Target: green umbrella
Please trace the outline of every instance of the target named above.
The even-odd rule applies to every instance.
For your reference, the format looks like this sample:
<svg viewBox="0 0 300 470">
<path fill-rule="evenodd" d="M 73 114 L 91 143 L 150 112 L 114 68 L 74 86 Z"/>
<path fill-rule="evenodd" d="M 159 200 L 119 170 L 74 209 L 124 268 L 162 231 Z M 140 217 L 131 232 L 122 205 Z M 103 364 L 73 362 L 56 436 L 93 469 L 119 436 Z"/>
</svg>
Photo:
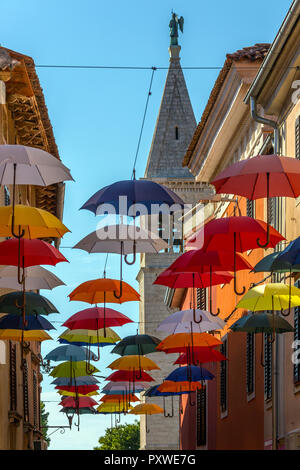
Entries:
<svg viewBox="0 0 300 470">
<path fill-rule="evenodd" d="M 53 313 L 59 313 L 57 309 L 47 298 L 42 296 L 39 294 L 31 292 L 25 292 L 25 305 L 26 315 L 47 315 Z M 7 313 L 17 315 L 22 315 L 23 293 L 18 291 L 19 292 L 13 292 L 0 296 L 0 313 Z"/>
<path fill-rule="evenodd" d="M 155 352 L 157 352 L 156 348 L 158 344 L 160 344 L 161 340 L 153 336 L 148 335 L 144 334 L 136 334 L 138 335 L 127 336 L 121 341 L 113 348 L 112 353 L 118 354 L 122 356 L 129 355 L 143 355 Z"/>
<path fill-rule="evenodd" d="M 68 361 L 62 363 L 54 368 L 50 374 L 50 376 L 55 377 L 80 377 L 85 376 L 87 375 L 86 370 L 87 366 L 87 362 L 86 361 L 82 361 L 74 362 Z M 89 367 L 91 370 L 91 374 L 92 374 L 100 371 L 96 367 L 89 365 Z"/>
<path fill-rule="evenodd" d="M 294 328 L 283 318 L 279 316 L 273 316 L 271 313 L 263 312 L 262 313 L 250 314 L 245 316 L 241 318 L 231 325 L 231 330 L 235 332 L 260 333 L 272 334 L 275 329 L 276 334 L 277 333 L 293 332 Z"/>
</svg>

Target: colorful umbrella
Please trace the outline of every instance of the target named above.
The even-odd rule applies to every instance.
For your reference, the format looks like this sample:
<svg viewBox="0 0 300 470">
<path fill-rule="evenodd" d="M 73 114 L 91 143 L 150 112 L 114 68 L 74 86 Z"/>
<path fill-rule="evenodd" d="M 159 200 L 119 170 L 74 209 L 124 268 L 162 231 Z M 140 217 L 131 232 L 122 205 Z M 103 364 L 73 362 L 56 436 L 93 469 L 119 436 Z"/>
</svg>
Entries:
<svg viewBox="0 0 300 470">
<path fill-rule="evenodd" d="M 222 342 L 210 334 L 206 333 L 179 333 L 166 337 L 157 347 L 157 351 L 162 351 L 168 354 L 171 353 L 181 353 L 186 352 L 186 348 L 209 347 L 213 347 L 222 344 Z"/>
<path fill-rule="evenodd" d="M 59 411 L 68 415 L 77 414 L 83 415 L 88 414 L 95 414 L 97 413 L 95 409 L 92 407 L 85 407 L 77 409 L 68 407 L 64 407 Z"/>
<path fill-rule="evenodd" d="M 65 330 L 59 337 L 60 342 L 72 343 L 73 345 L 88 346 L 109 346 L 113 345 L 121 339 L 118 334 L 108 327 L 106 330 L 106 336 L 104 336 L 104 329 L 95 330 L 83 329 Z"/>
<path fill-rule="evenodd" d="M 87 396 L 89 397 L 99 395 L 99 392 L 96 391 L 92 391 L 84 394 L 80 393 L 73 391 L 75 392 L 64 390 L 58 390 L 58 394 L 65 397 L 75 397 L 76 399 L 76 396 L 80 397 Z M 76 387 L 77 390 L 80 387 Z"/>
<path fill-rule="evenodd" d="M 81 284 L 74 290 L 69 295 L 70 300 L 81 301 L 92 304 L 103 303 L 117 303 L 121 304 L 130 301 L 140 301 L 140 296 L 128 283 L 123 282 L 120 289 L 120 281 L 115 279 L 103 278 L 102 279 L 98 279 L 87 281 Z"/>
<path fill-rule="evenodd" d="M 33 292 L 26 292 L 25 294 L 21 292 L 13 292 L 0 296 L 0 313 L 8 313 L 16 315 L 22 314 L 22 310 L 23 308 L 22 303 L 23 299 L 23 295 L 25 295 L 26 307 L 26 315 L 48 315 L 52 313 L 59 313 L 56 307 L 45 297 L 40 295 Z"/>
<path fill-rule="evenodd" d="M 185 392 L 189 393 L 193 391 L 199 390 L 203 388 L 203 385 L 199 382 L 188 382 L 190 381 L 183 382 L 165 381 L 160 385 L 159 385 L 157 390 L 160 392 L 164 393 L 173 392 L 181 392 L 179 393 Z"/>
<path fill-rule="evenodd" d="M 45 331 L 41 330 L 33 330 L 25 331 L 27 330 L 7 329 L 3 329 L 5 330 L 0 330 L 0 340 L 10 340 L 20 342 L 29 342 L 34 341 L 41 342 L 47 340 L 51 340 L 52 338 Z"/>
<path fill-rule="evenodd" d="M 58 286 L 65 285 L 65 283 L 59 279 L 56 275 L 44 268 L 40 266 L 33 266 L 24 269 L 24 273 L 26 289 L 31 290 L 38 290 L 42 289 L 51 290 Z M 14 291 L 23 289 L 23 287 L 18 281 L 18 271 L 17 267 L 13 266 L 5 266 L 0 269 L 0 288 L 6 288 L 13 289 Z"/>
<path fill-rule="evenodd" d="M 209 312 L 197 309 L 194 314 L 194 310 L 185 310 L 176 312 L 165 319 L 161 322 L 157 329 L 159 331 L 164 331 L 170 334 L 181 333 L 185 333 L 189 332 L 200 333 L 207 331 L 222 330 L 225 326 L 225 322 L 221 319 L 217 317 L 212 316 Z M 195 323 L 193 319 L 195 314 L 200 320 L 200 323 Z"/>
<path fill-rule="evenodd" d="M 130 371 L 118 370 L 117 371 L 108 376 L 105 380 L 114 382 L 118 382 L 127 381 L 132 384 L 133 384 L 133 388 L 135 388 L 134 386 L 135 382 L 149 382 L 153 381 L 153 379 L 150 375 L 143 371 L 142 370 L 139 378 L 136 377 L 136 372 L 131 370 Z"/>
<path fill-rule="evenodd" d="M 91 330 L 95 330 L 102 329 L 104 326 L 109 327 L 113 326 L 116 327 L 121 326 L 128 323 L 132 323 L 131 319 L 119 312 L 113 309 L 108 308 L 104 308 L 100 307 L 95 307 L 93 308 L 85 309 L 71 316 L 68 320 L 64 322 L 63 326 L 65 326 L 71 330 L 86 329 Z"/>
<path fill-rule="evenodd" d="M 74 385 L 70 386 L 66 385 L 58 385 L 54 388 L 56 389 L 63 394 L 70 393 L 76 393 L 84 395 L 88 395 L 91 393 L 98 393 L 97 390 L 99 390 L 99 386 L 95 384 L 92 384 L 88 385 Z M 75 382 L 79 382 L 79 378 L 77 377 Z M 90 378 L 94 378 L 92 377 L 87 377 Z"/>
<path fill-rule="evenodd" d="M 75 377 L 75 378 L 84 376 L 86 371 L 86 362 L 84 361 L 72 362 L 74 361 L 67 361 L 55 367 L 50 374 L 50 376 L 55 377 Z M 93 366 L 93 373 L 100 372 L 98 371 L 100 370 Z"/>
<path fill-rule="evenodd" d="M 257 286 L 249 290 L 237 304 L 236 308 L 243 308 L 252 311 L 278 310 L 279 311 L 284 310 L 289 308 L 289 305 L 295 307 L 300 305 L 300 289 L 293 286 L 291 288 L 285 284 L 277 283 L 268 284 Z"/>
<path fill-rule="evenodd" d="M 71 387 L 74 386 L 78 388 L 78 390 L 80 386 L 85 386 L 94 385 L 98 383 L 100 383 L 99 382 L 96 377 L 84 375 L 82 376 L 77 376 L 76 379 L 73 377 L 58 377 L 53 381 L 50 383 L 60 387 L 65 386 Z M 70 373 L 69 371 L 68 376 Z"/>
<path fill-rule="evenodd" d="M 97 357 L 86 348 L 70 345 L 63 345 L 65 346 L 60 346 L 56 348 L 49 353 L 45 356 L 45 360 L 54 361 L 72 361 L 74 362 L 87 360 L 88 359 L 95 360 Z M 1 327 L 1 320 L 0 325 Z"/>
<path fill-rule="evenodd" d="M 125 413 L 132 409 L 132 406 L 127 403 L 103 403 L 97 408 L 97 412 L 100 413 L 116 413 L 120 414 L 121 413 Z"/>
<path fill-rule="evenodd" d="M 180 395 L 190 393 L 188 392 L 183 391 L 181 392 L 161 392 L 157 389 L 163 384 L 159 384 L 151 387 L 145 391 L 144 396 L 149 397 L 171 396 L 176 395 Z"/>
<path fill-rule="evenodd" d="M 107 367 L 113 370 L 132 371 L 141 370 L 141 369 L 149 371 L 154 370 L 160 370 L 156 363 L 149 358 L 138 355 L 131 355 L 127 356 L 124 356 L 115 360 Z"/>
<path fill-rule="evenodd" d="M 235 332 L 260 333 L 272 334 L 274 332 L 278 333 L 293 332 L 294 328 L 283 318 L 279 316 L 275 316 L 272 314 L 263 312 L 261 313 L 251 314 L 244 316 L 235 322 L 230 326 L 230 329 Z"/>
<path fill-rule="evenodd" d="M 203 347 L 199 348 L 193 348 L 193 358 L 196 365 L 204 363 L 215 362 L 219 362 L 228 359 L 222 354 L 216 350 L 211 347 Z M 174 363 L 180 365 L 187 365 L 191 364 L 190 356 L 186 353 L 182 353 L 179 357 Z"/>
<path fill-rule="evenodd" d="M 290 197 L 295 198 L 299 196 L 300 192 L 300 163 L 298 159 L 274 155 L 258 155 L 258 156 L 236 162 L 228 167 L 217 176 L 212 182 L 216 189 L 216 193 L 240 195 L 251 200 L 267 197 L 267 206 L 269 206 L 269 197 Z M 267 234 L 266 244 L 261 244 L 258 239 L 259 247 L 266 247 L 269 242 L 269 230 Z M 269 210 L 267 210 L 268 217 L 268 230 L 269 226 Z"/>
<path fill-rule="evenodd" d="M 147 415 L 151 415 L 164 413 L 164 409 L 155 404 L 150 404 L 144 403 L 134 407 L 129 413 L 129 414 L 140 415 L 146 415 L 145 422 L 146 431 L 148 434 L 150 430 L 148 429 L 147 424 Z"/>
<path fill-rule="evenodd" d="M 93 398 L 85 396 L 81 397 L 79 397 L 74 399 L 73 397 L 68 397 L 62 400 L 60 403 L 63 407 L 80 408 L 88 407 L 92 407 L 99 404 L 93 399 Z"/>
<path fill-rule="evenodd" d="M 25 331 L 34 330 L 55 330 L 55 327 L 45 318 L 41 316 L 36 316 L 32 315 L 27 317 L 25 326 L 24 327 L 22 316 L 9 314 L 1 317 L 0 320 L 0 330 L 7 329 L 20 330 L 24 329 Z"/>
<path fill-rule="evenodd" d="M 156 279 L 153 284 L 159 285 L 163 285 L 173 289 L 180 288 L 188 288 L 193 286 L 193 282 L 195 288 L 205 288 L 211 286 L 221 284 L 226 284 L 230 283 L 233 278 L 233 275 L 226 271 L 222 271 L 212 272 L 212 276 L 207 272 L 199 273 L 201 272 L 191 273 L 180 273 L 174 272 L 169 269 L 165 269 Z"/>
<path fill-rule="evenodd" d="M 118 382 L 111 382 L 105 385 L 102 390 L 102 393 L 109 394 L 120 394 L 120 392 L 128 393 L 132 393 L 133 391 L 132 382 L 126 381 L 120 381 Z M 137 382 L 139 383 L 135 383 L 134 391 L 135 393 L 139 393 L 146 389 L 149 385 L 147 382 Z"/>
<path fill-rule="evenodd" d="M 171 372 L 165 379 L 166 381 L 181 382 L 198 382 L 208 380 L 212 380 L 215 376 L 203 367 L 199 367 L 191 365 L 188 366 L 180 367 Z"/>
<path fill-rule="evenodd" d="M 106 395 L 101 398 L 100 401 L 106 403 L 117 403 L 122 401 L 123 399 L 124 401 L 124 394 L 118 394 L 120 395 L 115 394 L 117 395 Z M 128 394 L 126 397 L 127 401 L 130 402 L 136 402 L 141 400 L 136 396 L 137 395 L 132 394 Z"/>
<path fill-rule="evenodd" d="M 141 355 L 149 354 L 155 352 L 156 352 L 156 346 L 160 343 L 160 339 L 150 335 L 142 334 L 138 334 L 136 335 L 128 336 L 124 338 L 113 348 L 112 353 L 122 355 L 120 356 Z"/>
</svg>

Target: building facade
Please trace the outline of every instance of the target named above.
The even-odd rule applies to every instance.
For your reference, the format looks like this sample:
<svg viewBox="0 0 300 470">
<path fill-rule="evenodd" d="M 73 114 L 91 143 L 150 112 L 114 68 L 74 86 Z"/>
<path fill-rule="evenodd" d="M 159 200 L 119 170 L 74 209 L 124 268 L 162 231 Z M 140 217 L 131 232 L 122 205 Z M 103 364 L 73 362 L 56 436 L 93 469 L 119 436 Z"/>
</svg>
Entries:
<svg viewBox="0 0 300 470">
<path fill-rule="evenodd" d="M 43 439 L 40 418 L 40 399 L 42 376 L 40 369 L 40 342 L 31 342 L 29 347 L 24 349 L 24 362 L 22 368 L 20 343 L 12 341 L 0 341 L 0 450 L 21 450 L 45 448 L 45 443 Z M 40 148 L 60 159 L 43 94 L 32 58 L 0 47 L 0 144 L 16 144 Z M 58 184 L 47 187 L 27 186 L 16 186 L 16 202 L 42 208 L 62 219 L 64 196 L 64 184 Z M 10 187 L 2 187 L 0 189 L 0 205 L 10 205 Z M 59 241 L 53 240 L 58 247 Z M 7 291 L 1 289 L 1 295 Z"/>
</svg>

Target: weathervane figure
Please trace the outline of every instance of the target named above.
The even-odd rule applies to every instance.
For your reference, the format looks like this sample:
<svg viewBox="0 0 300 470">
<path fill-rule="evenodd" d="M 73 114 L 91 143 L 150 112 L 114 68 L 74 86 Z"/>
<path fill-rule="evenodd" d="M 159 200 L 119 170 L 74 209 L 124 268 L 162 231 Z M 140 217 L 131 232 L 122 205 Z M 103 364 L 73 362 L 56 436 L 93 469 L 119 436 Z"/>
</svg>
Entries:
<svg viewBox="0 0 300 470">
<path fill-rule="evenodd" d="M 172 11 L 172 19 L 171 19 L 169 24 L 170 32 L 170 45 L 173 46 L 178 46 L 178 24 L 180 29 L 180 30 L 183 34 L 183 30 L 184 18 L 181 16 L 179 19 L 177 14 Z"/>
</svg>

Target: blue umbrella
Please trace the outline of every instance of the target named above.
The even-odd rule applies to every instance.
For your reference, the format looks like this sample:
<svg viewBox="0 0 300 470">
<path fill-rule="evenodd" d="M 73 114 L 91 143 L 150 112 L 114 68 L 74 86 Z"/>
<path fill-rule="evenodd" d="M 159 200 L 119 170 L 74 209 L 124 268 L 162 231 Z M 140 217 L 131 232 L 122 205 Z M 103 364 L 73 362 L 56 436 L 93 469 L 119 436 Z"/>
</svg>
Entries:
<svg viewBox="0 0 300 470">
<path fill-rule="evenodd" d="M 31 315 L 26 318 L 26 326 L 24 326 L 22 317 L 18 315 L 9 314 L 0 318 L 0 329 L 14 329 L 21 330 L 23 329 L 27 331 L 32 330 L 55 330 L 55 327 L 45 318 L 41 316 L 35 316 Z"/>
<path fill-rule="evenodd" d="M 96 384 L 100 382 L 94 377 L 92 376 L 78 376 L 80 377 L 76 377 L 76 379 L 67 377 L 59 377 L 57 378 L 53 381 L 50 383 L 52 384 L 60 386 L 78 386 Z"/>
<path fill-rule="evenodd" d="M 97 356 L 86 348 L 76 346 L 72 345 L 66 345 L 60 346 L 56 348 L 46 355 L 45 360 L 54 361 L 71 361 L 75 362 L 80 361 L 84 361 L 88 359 L 92 360 L 96 360 Z M 1 328 L 1 322 L 0 325 Z"/>
<path fill-rule="evenodd" d="M 95 414 L 97 413 L 95 409 L 91 407 L 85 407 L 77 409 L 77 408 L 64 407 L 59 411 L 68 414 Z"/>
<path fill-rule="evenodd" d="M 145 180 L 125 180 L 116 182 L 101 189 L 92 196 L 80 209 L 88 209 L 96 215 L 103 204 L 110 204 L 114 209 L 114 213 L 122 215 L 135 215 L 134 213 L 130 213 L 129 210 L 135 204 L 143 204 L 147 210 L 149 214 L 158 213 L 164 208 L 154 207 L 152 206 L 154 205 L 158 206 L 163 204 L 169 207 L 175 204 L 182 208 L 184 207 L 184 202 L 179 196 L 169 189 L 153 181 Z M 118 199 L 121 197 L 126 197 L 125 201 Z M 105 208 L 107 211 L 107 206 Z"/>
<path fill-rule="evenodd" d="M 185 381 L 194 382 L 213 379 L 215 376 L 206 369 L 202 367 L 194 366 L 187 366 L 183 367 L 180 367 L 176 369 L 164 379 L 167 381 L 180 382 Z"/>
<path fill-rule="evenodd" d="M 25 292 L 25 306 L 26 315 L 47 315 L 53 313 L 59 313 L 56 307 L 45 297 L 33 292 Z M 0 313 L 3 313 L 17 315 L 22 315 L 23 296 L 23 292 L 19 291 L 17 292 L 11 292 L 0 296 Z"/>
<path fill-rule="evenodd" d="M 280 269 L 284 268 L 289 271 L 289 270 L 293 271 L 300 270 L 300 236 L 298 238 L 292 241 L 276 258 L 273 263 L 272 267 L 276 270 L 276 266 Z"/>
<path fill-rule="evenodd" d="M 144 396 L 152 397 L 177 396 L 190 393 L 189 391 L 177 392 L 160 392 L 158 389 L 158 387 L 162 384 L 158 384 L 151 387 L 145 392 Z"/>
</svg>

